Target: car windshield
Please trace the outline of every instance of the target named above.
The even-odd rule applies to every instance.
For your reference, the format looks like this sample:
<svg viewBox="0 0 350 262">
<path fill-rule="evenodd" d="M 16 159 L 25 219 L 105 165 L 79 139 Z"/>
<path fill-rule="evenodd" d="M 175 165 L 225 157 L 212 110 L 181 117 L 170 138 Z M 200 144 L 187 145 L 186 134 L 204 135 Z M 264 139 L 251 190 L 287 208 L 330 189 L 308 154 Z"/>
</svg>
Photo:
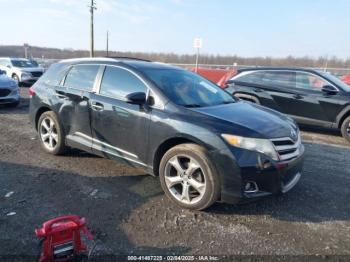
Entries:
<svg viewBox="0 0 350 262">
<path fill-rule="evenodd" d="M 342 89 L 347 92 L 350 92 L 350 86 L 345 83 L 337 77 L 330 73 L 322 72 L 318 72 L 327 79 L 334 83 Z"/>
<path fill-rule="evenodd" d="M 16 59 L 18 60 L 12 59 L 11 62 L 14 67 L 26 68 L 31 67 L 37 67 L 37 64 L 34 63 L 29 60 L 21 59 Z"/>
<path fill-rule="evenodd" d="M 150 68 L 142 70 L 145 75 L 157 85 L 172 102 L 187 107 L 204 107 L 232 103 L 236 101 L 231 95 L 214 84 L 198 75 L 188 71 L 176 69 L 148 69 Z"/>
</svg>

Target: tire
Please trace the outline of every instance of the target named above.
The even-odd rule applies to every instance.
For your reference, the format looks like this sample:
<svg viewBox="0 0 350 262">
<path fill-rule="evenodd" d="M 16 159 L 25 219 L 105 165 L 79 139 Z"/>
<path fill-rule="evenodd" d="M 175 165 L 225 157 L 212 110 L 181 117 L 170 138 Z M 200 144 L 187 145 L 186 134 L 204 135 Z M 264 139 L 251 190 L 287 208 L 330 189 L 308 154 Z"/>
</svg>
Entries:
<svg viewBox="0 0 350 262">
<path fill-rule="evenodd" d="M 16 81 L 18 85 L 19 83 L 19 77 L 15 74 L 13 74 L 12 77 L 12 79 Z"/>
<path fill-rule="evenodd" d="M 55 113 L 51 111 L 46 111 L 40 116 L 37 129 L 42 148 L 48 153 L 55 155 L 59 155 L 64 154 L 67 150 L 65 143 L 65 137 L 64 132 L 59 122 Z"/>
<path fill-rule="evenodd" d="M 161 160 L 159 173 L 161 185 L 166 195 L 174 202 L 181 207 L 193 210 L 202 210 L 207 208 L 219 199 L 220 193 L 220 181 L 218 175 L 214 166 L 209 158 L 207 150 L 200 146 L 195 144 L 181 144 L 172 148 L 165 153 Z"/>
<path fill-rule="evenodd" d="M 341 132 L 343 137 L 349 142 L 350 142 L 350 116 L 348 116 L 343 122 L 341 128 Z"/>
</svg>

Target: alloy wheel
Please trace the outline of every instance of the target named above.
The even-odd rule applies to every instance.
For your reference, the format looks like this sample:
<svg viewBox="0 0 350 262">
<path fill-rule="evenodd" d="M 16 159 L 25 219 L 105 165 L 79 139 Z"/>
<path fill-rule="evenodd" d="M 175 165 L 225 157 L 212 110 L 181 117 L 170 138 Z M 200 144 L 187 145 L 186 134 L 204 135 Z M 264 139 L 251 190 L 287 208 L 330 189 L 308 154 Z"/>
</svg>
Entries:
<svg viewBox="0 0 350 262">
<path fill-rule="evenodd" d="M 348 137 L 350 137 L 350 121 L 347 128 L 348 129 L 346 129 Z"/>
<path fill-rule="evenodd" d="M 185 204 L 194 204 L 200 201 L 203 197 L 205 193 L 206 187 L 206 183 L 204 174 L 203 170 L 198 162 L 194 158 L 187 155 L 176 155 L 167 162 L 165 169 L 165 183 L 170 193 L 179 201 Z"/>
<path fill-rule="evenodd" d="M 52 118 L 48 117 L 47 117 L 43 119 L 40 126 L 40 135 L 42 142 L 46 148 L 50 150 L 50 151 L 54 150 L 58 143 L 58 134 L 57 129 L 55 123 Z"/>
<path fill-rule="evenodd" d="M 12 78 L 15 82 L 16 80 L 17 85 L 19 83 L 19 79 L 17 75 L 13 75 Z"/>
</svg>

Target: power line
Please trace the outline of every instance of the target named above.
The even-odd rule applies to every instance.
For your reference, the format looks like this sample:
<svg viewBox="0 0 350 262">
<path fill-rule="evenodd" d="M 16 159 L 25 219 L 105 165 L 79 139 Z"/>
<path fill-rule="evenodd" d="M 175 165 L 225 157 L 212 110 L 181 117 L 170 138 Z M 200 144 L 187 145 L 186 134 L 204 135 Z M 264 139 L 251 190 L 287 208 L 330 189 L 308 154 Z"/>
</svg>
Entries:
<svg viewBox="0 0 350 262">
<path fill-rule="evenodd" d="M 90 42 L 90 57 L 94 57 L 94 10 L 97 10 L 96 4 L 95 0 L 91 0 L 91 4 L 88 6 L 90 9 Z"/>
<path fill-rule="evenodd" d="M 109 54 L 109 32 L 107 29 L 106 47 L 106 55 L 108 58 Z"/>
</svg>

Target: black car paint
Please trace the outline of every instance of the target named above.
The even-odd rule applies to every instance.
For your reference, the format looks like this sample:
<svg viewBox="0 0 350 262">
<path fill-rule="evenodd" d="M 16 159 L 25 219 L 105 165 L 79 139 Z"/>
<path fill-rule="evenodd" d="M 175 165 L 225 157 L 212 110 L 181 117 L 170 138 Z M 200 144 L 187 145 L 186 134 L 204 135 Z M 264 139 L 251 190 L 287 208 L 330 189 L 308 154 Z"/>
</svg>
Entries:
<svg viewBox="0 0 350 262">
<path fill-rule="evenodd" d="M 226 90 L 234 95 L 245 94 L 257 99 L 261 105 L 265 106 L 289 115 L 295 119 L 298 123 L 333 128 L 340 128 L 343 118 L 350 114 L 350 92 L 343 89 L 333 81 L 323 74 L 316 70 L 300 68 L 254 68 L 250 69 L 244 69 L 238 70 L 237 77 L 243 72 L 254 71 L 287 71 L 311 73 L 327 81 L 337 88 L 339 92 L 333 93 L 329 93 L 315 90 L 311 90 L 299 88 L 291 88 L 275 85 L 268 85 L 247 83 L 236 80 L 230 80 L 228 87 Z"/>
<path fill-rule="evenodd" d="M 30 119 L 36 129 L 40 114 L 46 110 L 52 110 L 58 117 L 66 135 L 66 142 L 69 146 L 112 159 L 117 159 L 132 166 L 144 168 L 149 173 L 157 175 L 159 162 L 164 149 L 180 143 L 189 142 L 198 144 L 207 149 L 221 180 L 221 199 L 226 202 L 235 203 L 243 199 L 271 194 L 280 193 L 282 189 L 281 181 L 289 174 L 294 175 L 302 170 L 304 150 L 301 144 L 301 154 L 296 158 L 283 164 L 283 169 L 280 162 L 271 159 L 265 155 L 257 152 L 230 146 L 220 135 L 224 133 L 248 137 L 267 139 L 281 137 L 289 137 L 292 129 L 298 129 L 292 120 L 275 111 L 245 102 L 238 102 L 230 104 L 203 108 L 187 108 L 175 104 L 168 100 L 159 88 L 142 73 L 142 67 L 158 67 L 175 69 L 173 67 L 146 62 L 94 59 L 93 62 L 86 60 L 69 60 L 58 64 L 56 78 L 53 82 L 44 78 L 33 86 L 35 94 L 30 103 Z M 63 87 L 64 76 L 71 66 L 77 64 L 92 64 L 99 64 L 102 67 L 110 65 L 124 68 L 138 75 L 150 89 L 147 99 L 152 95 L 161 101 L 161 106 L 139 105 L 89 92 Z M 246 196 L 243 191 L 244 182 L 252 179 L 260 181 L 262 191 L 254 195 Z M 93 109 L 94 103 L 104 110 Z M 101 81 L 100 71 L 95 84 Z M 49 69 L 48 74 L 53 73 Z"/>
</svg>

